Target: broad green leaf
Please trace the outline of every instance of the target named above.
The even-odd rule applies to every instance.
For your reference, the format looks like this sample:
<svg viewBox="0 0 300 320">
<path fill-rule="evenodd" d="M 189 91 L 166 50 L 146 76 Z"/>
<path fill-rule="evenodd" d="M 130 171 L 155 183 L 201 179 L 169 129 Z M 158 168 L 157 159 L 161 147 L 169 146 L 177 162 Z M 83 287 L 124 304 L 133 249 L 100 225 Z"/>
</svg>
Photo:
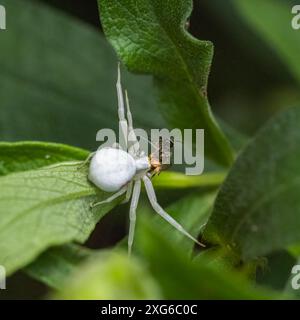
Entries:
<svg viewBox="0 0 300 320">
<path fill-rule="evenodd" d="M 115 300 L 126 299 L 160 299 L 161 295 L 159 286 L 151 276 L 142 262 L 133 257 L 129 259 L 126 253 L 110 251 L 111 252 L 102 252 L 100 256 L 87 262 L 74 272 L 65 284 L 63 289 L 53 297 L 60 299 L 69 299 L 73 300 L 82 299 L 96 300 L 111 299 Z"/>
<path fill-rule="evenodd" d="M 79 268 L 80 264 L 102 252 L 103 251 L 95 251 L 78 245 L 72 244 L 68 244 L 62 246 L 50 248 L 45 252 L 40 255 L 36 260 L 24 269 L 25 272 L 32 277 L 44 283 L 50 287 L 58 290 L 62 288 L 65 282 L 70 276 L 70 274 Z"/>
<path fill-rule="evenodd" d="M 207 81 L 213 54 L 213 47 L 210 42 L 197 40 L 190 35 L 184 27 L 192 9 L 192 0 L 168 0 L 164 1 L 134 0 L 122 0 L 112 2 L 108 0 L 98 0 L 100 11 L 101 21 L 106 35 L 120 57 L 131 71 L 142 73 L 153 74 L 160 98 L 160 109 L 170 125 L 181 129 L 190 128 L 194 129 L 199 128 L 205 129 L 205 146 L 206 154 L 223 165 L 228 165 L 232 163 L 233 157 L 231 148 L 215 121 L 211 113 L 207 97 Z"/>
<path fill-rule="evenodd" d="M 76 160 L 85 160 L 89 153 L 88 151 L 66 145 L 52 143 L 38 142 L 18 142 L 14 143 L 0 142 L 0 176 L 15 172 L 31 170 L 39 168 L 60 162 Z"/>
<path fill-rule="evenodd" d="M 217 197 L 214 209 L 205 231 L 206 238 L 212 241 L 228 247 L 239 254 L 245 260 L 265 255 L 274 251 L 296 245 L 300 243 L 300 200 L 299 196 L 300 172 L 300 133 L 299 129 L 300 117 L 300 108 L 292 108 L 278 115 L 261 130 L 246 147 L 240 155 L 224 183 Z"/>
<path fill-rule="evenodd" d="M 41 281 L 54 288 L 61 288 L 64 279 L 69 275 L 71 271 L 77 269 L 79 264 L 84 260 L 92 257 L 96 255 L 101 251 L 90 250 L 77 246 L 72 245 L 62 246 L 63 247 L 51 248 L 45 252 L 26 268 L 26 272 L 31 276 Z M 166 211 L 179 221 L 190 233 L 197 237 L 199 234 L 201 227 L 207 220 L 214 198 L 214 194 L 207 194 L 203 195 L 190 195 L 174 203 L 170 206 L 166 208 Z M 168 238 L 182 248 L 185 248 L 186 253 L 190 255 L 195 243 L 183 236 L 160 217 L 156 215 L 149 207 L 145 207 L 143 203 L 139 203 L 137 215 L 138 219 L 137 230 L 139 227 L 139 217 L 148 213 L 152 213 L 152 220 L 155 220 L 155 227 L 161 234 L 166 234 Z M 122 241 L 115 249 L 122 248 L 127 251 L 127 241 Z M 136 237 L 134 244 L 134 249 L 140 246 Z"/>
<path fill-rule="evenodd" d="M 209 193 L 200 195 L 192 194 L 185 197 L 169 206 L 166 211 L 174 218 L 192 235 L 197 238 L 207 221 L 212 208 L 215 197 L 215 193 Z M 195 243 L 182 234 L 167 222 L 157 215 L 152 218 L 155 220 L 155 228 L 175 244 L 185 249 L 185 252 L 190 255 L 195 245 Z"/>
<path fill-rule="evenodd" d="M 258 288 L 254 289 L 243 277 L 234 275 L 229 271 L 229 267 L 225 268 L 220 266 L 208 256 L 198 259 L 197 263 L 187 260 L 184 247 L 170 239 L 156 228 L 157 224 L 152 221 L 147 219 L 143 219 L 142 228 L 138 228 L 138 245 L 141 253 L 140 258 L 144 257 L 149 265 L 152 273 L 161 287 L 165 298 L 202 299 L 217 298 L 228 299 L 241 298 L 248 299 L 261 299 L 278 297 L 272 292 Z M 82 272 L 82 265 L 97 263 L 100 268 L 104 262 L 103 255 L 103 251 L 95 251 L 72 245 L 63 247 L 53 248 L 42 254 L 39 259 L 25 269 L 28 274 L 36 279 L 45 283 L 51 287 L 59 290 L 67 288 L 64 292 L 70 295 L 67 291 L 71 291 L 69 286 L 67 286 L 66 280 L 78 277 Z M 108 278 L 111 285 L 113 278 L 109 277 L 102 278 L 106 286 L 106 278 Z M 83 287 L 90 292 L 88 286 Z M 148 221 L 146 227 L 144 221 Z M 80 296 L 84 298 L 81 292 Z"/>
<path fill-rule="evenodd" d="M 21 233 L 19 229 L 23 223 L 36 225 L 36 219 L 44 222 L 39 224 L 40 237 L 45 236 L 36 248 L 29 245 L 30 249 L 28 253 L 24 251 L 24 256 L 12 262 L 17 265 L 11 269 L 23 267 L 41 252 L 50 246 L 67 242 L 67 239 L 52 243 L 53 238 L 46 239 L 56 214 L 61 211 L 65 211 L 61 228 L 65 228 L 68 221 L 77 218 L 80 214 L 88 216 L 84 212 L 89 210 L 88 206 L 81 205 L 82 202 L 86 203 L 86 196 L 74 194 L 74 190 L 81 185 L 83 190 L 92 196 L 96 192 L 86 180 L 86 170 L 77 170 L 77 166 L 69 166 L 67 162 L 63 167 L 44 167 L 57 162 L 60 166 L 61 161 L 72 160 L 83 160 L 88 155 L 88 151 L 59 144 L 35 142 L 21 142 L 19 143 L 0 143 L 0 152 L 1 174 L 6 176 L 0 178 L 0 186 L 2 190 L 0 197 L 0 212 L 3 228 L 9 223 L 10 228 L 0 236 L 9 237 L 2 243 L 9 243 L 9 238 L 27 237 L 30 242 L 30 228 L 25 228 Z M 193 228 L 193 222 L 197 221 L 198 210 L 197 205 L 190 208 L 185 207 L 175 215 L 185 224 L 190 218 L 190 227 Z M 200 212 L 204 212 L 206 200 L 199 200 Z M 107 212 L 114 204 L 109 207 L 105 206 L 100 208 L 101 216 Z M 72 229 L 69 235 L 62 231 L 62 238 L 70 236 L 70 241 L 77 241 L 77 238 L 71 239 Z M 200 180 L 198 186 L 204 186 L 205 179 Z M 27 195 L 35 195 L 31 202 Z M 61 176 L 60 169 L 67 170 Z M 48 182 L 51 186 L 51 192 L 48 192 Z M 109 196 L 105 193 L 100 193 L 104 198 Z M 5 251 L 2 251 L 1 259 L 4 259 Z M 70 180 L 65 182 L 64 174 Z M 53 237 L 59 239 L 58 235 L 53 233 Z M 77 206 L 82 209 L 75 213 Z M 8 261 L 8 271 L 10 268 L 10 261 Z M 197 234 L 197 224 L 194 233 Z M 22 246 L 25 241 L 19 241 Z M 61 232 L 57 226 L 57 233 Z M 200 213 L 198 218 L 203 219 Z M 7 244 L 6 251 L 10 250 Z M 176 204 L 171 207 L 176 209 Z M 68 212 L 63 208 L 68 207 Z M 91 225 L 97 222 L 97 218 Z M 17 246 L 14 250 L 20 250 Z M 210 186 L 209 180 L 206 184 Z M 76 179 L 72 180 L 75 174 Z M 165 181 L 164 185 L 169 186 Z M 191 202 L 191 198 L 186 201 Z M 90 234 L 86 232 L 86 237 Z"/>
<path fill-rule="evenodd" d="M 206 263 L 213 266 L 216 270 L 221 273 L 229 271 L 234 269 L 240 261 L 237 256 L 230 254 L 232 253 L 224 248 L 214 247 L 212 247 L 201 251 L 193 257 L 193 262 L 197 264 L 201 264 Z"/>
<path fill-rule="evenodd" d="M 248 140 L 248 136 L 247 136 L 231 126 L 221 118 L 219 116 L 217 119 L 223 131 L 228 138 L 231 144 L 235 151 L 239 151 L 245 144 Z"/>
<path fill-rule="evenodd" d="M 270 46 L 279 56 L 289 69 L 292 75 L 300 82 L 300 66 L 299 62 L 300 42 L 300 36 L 299 31 L 293 29 L 291 23 L 294 16 L 291 12 L 294 4 L 293 1 L 279 0 L 273 1 L 275 0 L 232 0 L 238 11 L 245 19 L 248 23 Z"/>
<path fill-rule="evenodd" d="M 39 169 L 9 174 L 0 178 L 0 264 L 4 266 L 9 274 L 33 261 L 39 254 L 49 247 L 74 241 L 82 243 L 86 240 L 101 217 L 111 209 L 119 200 L 90 210 L 90 203 L 96 200 L 100 201 L 108 197 L 108 194 L 95 188 L 88 182 L 86 169 L 79 169 L 78 165 L 70 165 L 70 161 Z"/>
<path fill-rule="evenodd" d="M 241 277 L 232 273 L 218 270 L 204 260 L 196 264 L 186 259 L 186 255 L 181 247 L 172 243 L 172 241 L 167 240 L 167 236 L 157 231 L 154 224 L 148 219 L 143 220 L 143 227 L 139 229 L 138 235 L 141 251 L 148 263 L 151 272 L 155 278 L 160 284 L 164 297 L 168 299 L 269 299 L 276 297 L 275 293 L 263 289 L 259 287 L 255 288 Z"/>
<path fill-rule="evenodd" d="M 256 276 L 256 280 L 258 284 L 280 291 L 284 290 L 285 287 L 289 281 L 289 280 L 293 266 L 294 266 L 298 260 L 286 251 L 286 250 L 282 250 L 271 254 L 265 258 L 264 264 L 260 266 L 257 270 Z"/>
<path fill-rule="evenodd" d="M 26 1 L 26 5 L 20 0 L 2 0 L 1 4 L 5 6 L 9 16 L 8 29 L 0 34 L 1 47 L 0 54 L 0 140 L 12 141 L 27 140 L 53 141 L 83 147 L 94 151 L 99 144 L 96 140 L 96 132 L 102 128 L 118 129 L 117 106 L 117 99 L 115 86 L 117 75 L 117 60 L 115 54 L 99 31 L 94 29 L 79 21 L 36 1 Z M 124 74 L 123 84 L 129 91 L 135 126 L 148 129 L 164 127 L 164 122 L 155 107 L 155 101 L 151 81 L 148 77 Z"/>
</svg>

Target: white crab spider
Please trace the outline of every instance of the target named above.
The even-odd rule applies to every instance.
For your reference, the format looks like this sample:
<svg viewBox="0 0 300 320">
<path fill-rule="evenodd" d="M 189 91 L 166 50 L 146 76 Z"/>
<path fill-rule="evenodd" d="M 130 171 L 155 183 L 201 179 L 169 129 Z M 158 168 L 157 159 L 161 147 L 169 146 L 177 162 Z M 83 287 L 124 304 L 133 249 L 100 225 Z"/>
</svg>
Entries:
<svg viewBox="0 0 300 320">
<path fill-rule="evenodd" d="M 129 141 L 133 142 L 133 146 L 129 148 L 129 152 L 122 150 L 118 144 L 112 147 L 107 147 L 100 149 L 91 155 L 91 159 L 88 178 L 94 184 L 102 190 L 108 192 L 117 192 L 103 201 L 90 205 L 93 207 L 110 202 L 126 192 L 126 197 L 125 202 L 131 200 L 129 216 L 130 222 L 128 240 L 128 253 L 131 253 L 133 243 L 136 219 L 136 211 L 141 190 L 141 182 L 143 181 L 150 202 L 154 210 L 180 232 L 198 244 L 204 246 L 191 235 L 174 219 L 164 211 L 157 201 L 154 189 L 150 178 L 152 172 L 159 173 L 163 168 L 162 164 L 141 152 L 139 146 L 137 139 L 134 133 L 132 118 L 126 90 L 127 121 L 125 115 L 125 110 L 123 93 L 121 85 L 120 72 L 120 65 L 118 71 L 117 89 L 118 105 L 119 128 L 122 128 L 122 133 L 128 134 L 124 141 Z"/>
</svg>

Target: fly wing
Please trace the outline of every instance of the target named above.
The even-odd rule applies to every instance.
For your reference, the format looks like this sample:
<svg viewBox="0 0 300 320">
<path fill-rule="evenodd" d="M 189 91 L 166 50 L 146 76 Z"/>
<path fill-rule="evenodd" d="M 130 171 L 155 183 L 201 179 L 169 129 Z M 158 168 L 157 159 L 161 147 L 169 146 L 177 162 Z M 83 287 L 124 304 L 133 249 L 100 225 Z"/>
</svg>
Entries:
<svg viewBox="0 0 300 320">
<path fill-rule="evenodd" d="M 165 167 L 169 167 L 171 164 L 171 160 L 173 152 L 173 141 L 171 140 L 162 140 L 161 145 L 161 153 L 160 151 L 161 162 L 164 168 Z"/>
<path fill-rule="evenodd" d="M 171 164 L 172 157 L 173 151 L 173 144 L 174 146 L 173 140 L 169 139 L 163 139 L 161 136 L 158 141 L 153 143 L 153 147 L 152 151 L 151 158 L 161 165 L 161 170 L 164 170 L 168 168 Z"/>
</svg>

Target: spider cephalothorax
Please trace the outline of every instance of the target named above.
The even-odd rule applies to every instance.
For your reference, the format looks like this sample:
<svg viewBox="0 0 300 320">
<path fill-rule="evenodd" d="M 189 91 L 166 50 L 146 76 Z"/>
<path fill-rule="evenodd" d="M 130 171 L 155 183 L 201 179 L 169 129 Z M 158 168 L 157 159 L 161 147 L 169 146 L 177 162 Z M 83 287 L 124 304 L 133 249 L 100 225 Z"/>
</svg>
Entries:
<svg viewBox="0 0 300 320">
<path fill-rule="evenodd" d="M 120 69 L 118 69 L 117 93 L 118 97 L 118 111 L 120 128 L 124 128 L 123 134 L 126 141 L 130 141 L 134 146 L 127 152 L 117 144 L 112 147 L 101 148 L 92 154 L 88 177 L 91 182 L 101 189 L 108 192 L 116 192 L 112 196 L 105 200 L 91 205 L 93 207 L 110 202 L 123 194 L 126 194 L 125 201 L 131 200 L 130 209 L 130 222 L 128 240 L 128 251 L 131 252 L 134 235 L 136 216 L 136 211 L 141 189 L 141 183 L 143 182 L 150 202 L 154 210 L 163 218 L 179 231 L 200 245 L 202 245 L 191 235 L 159 205 L 155 193 L 150 177 L 168 168 L 169 166 L 172 154 L 173 140 L 168 140 L 169 148 L 165 146 L 166 140 L 159 139 L 156 147 L 149 157 L 140 151 L 140 147 L 134 132 L 132 118 L 126 91 L 127 120 L 126 120 L 123 93 L 120 80 Z"/>
<path fill-rule="evenodd" d="M 159 137 L 158 142 L 154 143 L 154 150 L 149 156 L 149 160 L 151 168 L 152 169 L 150 169 L 153 175 L 160 174 L 160 172 L 168 169 L 171 165 L 171 161 L 174 143 L 173 139 L 164 139 L 161 137 Z"/>
</svg>

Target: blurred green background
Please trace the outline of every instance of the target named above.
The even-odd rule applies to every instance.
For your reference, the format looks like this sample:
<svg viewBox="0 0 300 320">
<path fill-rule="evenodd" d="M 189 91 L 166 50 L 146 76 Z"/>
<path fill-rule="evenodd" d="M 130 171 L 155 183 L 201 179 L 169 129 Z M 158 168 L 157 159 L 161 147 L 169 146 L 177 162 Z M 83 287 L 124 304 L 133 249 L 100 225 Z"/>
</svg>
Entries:
<svg viewBox="0 0 300 320">
<path fill-rule="evenodd" d="M 95 132 L 102 127 L 116 128 L 116 98 L 115 89 L 116 67 L 116 55 L 101 33 L 101 28 L 96 0 L 91 1 L 51 0 L 14 0 L 20 4 L 11 8 L 7 0 L 8 24 L 6 32 L 0 33 L 0 139 L 4 141 L 39 140 L 65 143 L 93 150 L 97 147 Z M 216 47 L 208 87 L 208 95 L 214 113 L 242 135 L 251 136 L 274 114 L 280 110 L 299 104 L 300 98 L 299 84 L 276 50 L 255 31 L 231 1 L 217 0 L 195 0 L 193 12 L 190 21 L 189 31 L 197 38 L 212 41 Z M 123 70 L 125 84 L 129 91 L 136 125 L 149 129 L 153 127 L 163 127 L 165 122 L 158 112 L 150 77 L 133 75 Z M 110 247 L 123 238 L 127 231 L 127 204 L 115 209 L 103 218 L 87 242 L 87 246 L 94 249 Z M 49 290 L 20 271 L 8 280 L 10 290 L 0 291 L 0 298 L 24 299 L 45 297 Z M 275 268 L 272 274 L 257 275 L 260 282 L 273 282 L 273 288 L 281 288 L 289 274 L 290 267 L 296 261 L 284 251 L 270 257 L 270 265 L 276 265 L 280 260 L 285 266 L 285 274 L 277 277 Z M 191 191 L 163 191 L 159 193 L 160 203 L 165 206 L 182 197 L 188 195 Z M 42 15 L 39 10 L 34 21 L 25 8 L 34 1 L 35 7 L 43 6 Z M 291 6 L 298 1 L 283 1 Z M 147 204 L 141 204 L 142 210 L 147 211 Z M 62 18 L 69 15 L 67 22 Z M 152 291 L 156 291 L 155 284 Z"/>
</svg>

